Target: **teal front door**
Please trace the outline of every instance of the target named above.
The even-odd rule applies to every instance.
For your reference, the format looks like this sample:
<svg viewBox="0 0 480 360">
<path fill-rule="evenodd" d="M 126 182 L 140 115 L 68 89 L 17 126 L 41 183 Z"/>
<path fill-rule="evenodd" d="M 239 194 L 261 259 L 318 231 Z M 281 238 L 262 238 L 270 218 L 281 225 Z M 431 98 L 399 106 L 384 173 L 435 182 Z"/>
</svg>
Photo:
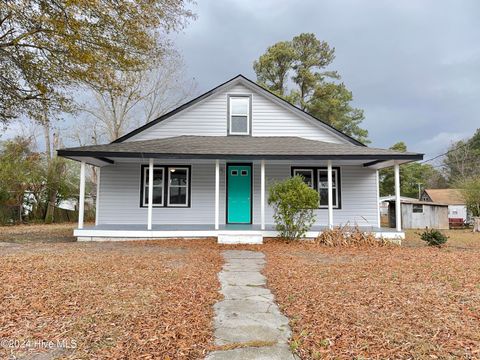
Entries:
<svg viewBox="0 0 480 360">
<path fill-rule="evenodd" d="M 251 177 L 252 175 L 252 169 L 251 165 L 227 165 L 227 223 L 251 223 L 251 207 L 252 185 Z"/>
</svg>

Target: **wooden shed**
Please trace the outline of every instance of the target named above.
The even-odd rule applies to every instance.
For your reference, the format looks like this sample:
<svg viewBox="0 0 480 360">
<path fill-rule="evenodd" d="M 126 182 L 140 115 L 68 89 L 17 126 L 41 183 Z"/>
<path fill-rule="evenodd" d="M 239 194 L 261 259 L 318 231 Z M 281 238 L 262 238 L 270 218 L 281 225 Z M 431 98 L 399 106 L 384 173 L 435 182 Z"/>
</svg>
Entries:
<svg viewBox="0 0 480 360">
<path fill-rule="evenodd" d="M 437 203 L 425 201 L 411 200 L 401 200 L 402 227 L 406 229 L 422 229 L 426 228 L 443 229 L 449 229 L 448 208 L 448 204 Z M 395 201 L 389 201 L 389 208 L 388 215 L 390 227 L 395 227 Z"/>
</svg>

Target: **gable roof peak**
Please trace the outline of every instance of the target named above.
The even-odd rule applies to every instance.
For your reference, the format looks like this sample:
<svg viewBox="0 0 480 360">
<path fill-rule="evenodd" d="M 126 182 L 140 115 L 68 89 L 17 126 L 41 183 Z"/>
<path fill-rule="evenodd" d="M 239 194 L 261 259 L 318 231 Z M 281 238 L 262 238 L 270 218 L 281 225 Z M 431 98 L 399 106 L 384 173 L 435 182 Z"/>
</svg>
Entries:
<svg viewBox="0 0 480 360">
<path fill-rule="evenodd" d="M 315 121 L 320 125 L 330 132 L 354 145 L 366 147 L 366 145 L 337 129 L 331 125 L 317 118 L 304 110 L 289 102 L 281 97 L 258 84 L 240 73 L 239 74 L 197 97 L 169 112 L 132 131 L 113 141 L 112 143 L 120 143 L 133 136 L 170 117 L 207 98 L 237 81 L 242 81 L 245 85 L 262 94 L 268 97 L 282 106 L 299 115 Z"/>
</svg>

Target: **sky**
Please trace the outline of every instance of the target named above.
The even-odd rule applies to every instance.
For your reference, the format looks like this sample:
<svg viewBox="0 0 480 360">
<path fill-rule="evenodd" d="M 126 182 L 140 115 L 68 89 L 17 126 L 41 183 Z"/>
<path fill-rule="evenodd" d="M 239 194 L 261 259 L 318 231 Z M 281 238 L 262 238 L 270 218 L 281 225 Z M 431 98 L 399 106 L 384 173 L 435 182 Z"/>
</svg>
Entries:
<svg viewBox="0 0 480 360">
<path fill-rule="evenodd" d="M 182 32 L 172 38 L 184 58 L 189 76 L 196 79 L 199 91 L 203 92 L 240 73 L 255 80 L 252 64 L 268 47 L 279 41 L 288 40 L 303 32 L 311 32 L 335 48 L 336 58 L 331 67 L 340 73 L 342 80 L 353 93 L 355 106 L 365 110 L 364 126 L 369 132 L 371 146 L 388 147 L 399 141 L 404 141 L 410 150 L 425 153 L 427 158 L 443 152 L 454 141 L 471 136 L 480 125 L 478 106 L 480 105 L 480 0 L 444 0 L 394 0 L 311 0 L 293 1 L 271 0 L 200 0 L 192 8 L 199 17 Z"/>
<path fill-rule="evenodd" d="M 364 110 L 365 118 L 362 126 L 368 130 L 371 146 L 388 147 L 399 141 L 405 141 L 409 150 L 425 153 L 427 158 L 443 153 L 452 142 L 471 136 L 480 123 L 478 107 L 480 103 L 480 0 L 474 0 L 304 0 L 300 1 L 272 0 L 199 0 L 191 6 L 198 18 L 190 23 L 181 33 L 172 35 L 172 41 L 182 55 L 186 66 L 187 78 L 195 78 L 199 94 L 240 73 L 255 80 L 252 64 L 268 47 L 279 41 L 288 40 L 303 32 L 311 32 L 335 48 L 336 58 L 331 67 L 340 73 L 342 80 L 353 93 L 354 99 L 353 105 Z M 13 126 L 7 131 L 6 138 L 18 133 L 20 127 Z"/>
</svg>

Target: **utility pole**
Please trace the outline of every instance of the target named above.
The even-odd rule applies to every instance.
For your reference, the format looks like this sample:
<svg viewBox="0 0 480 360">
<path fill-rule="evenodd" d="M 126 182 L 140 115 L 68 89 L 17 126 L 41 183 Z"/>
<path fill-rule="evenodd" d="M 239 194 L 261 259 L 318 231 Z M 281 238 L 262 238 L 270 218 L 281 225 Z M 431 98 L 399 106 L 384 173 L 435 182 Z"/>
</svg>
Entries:
<svg viewBox="0 0 480 360">
<path fill-rule="evenodd" d="M 421 185 L 424 185 L 421 183 L 417 183 L 418 189 L 418 197 L 419 201 L 421 197 Z"/>
</svg>

